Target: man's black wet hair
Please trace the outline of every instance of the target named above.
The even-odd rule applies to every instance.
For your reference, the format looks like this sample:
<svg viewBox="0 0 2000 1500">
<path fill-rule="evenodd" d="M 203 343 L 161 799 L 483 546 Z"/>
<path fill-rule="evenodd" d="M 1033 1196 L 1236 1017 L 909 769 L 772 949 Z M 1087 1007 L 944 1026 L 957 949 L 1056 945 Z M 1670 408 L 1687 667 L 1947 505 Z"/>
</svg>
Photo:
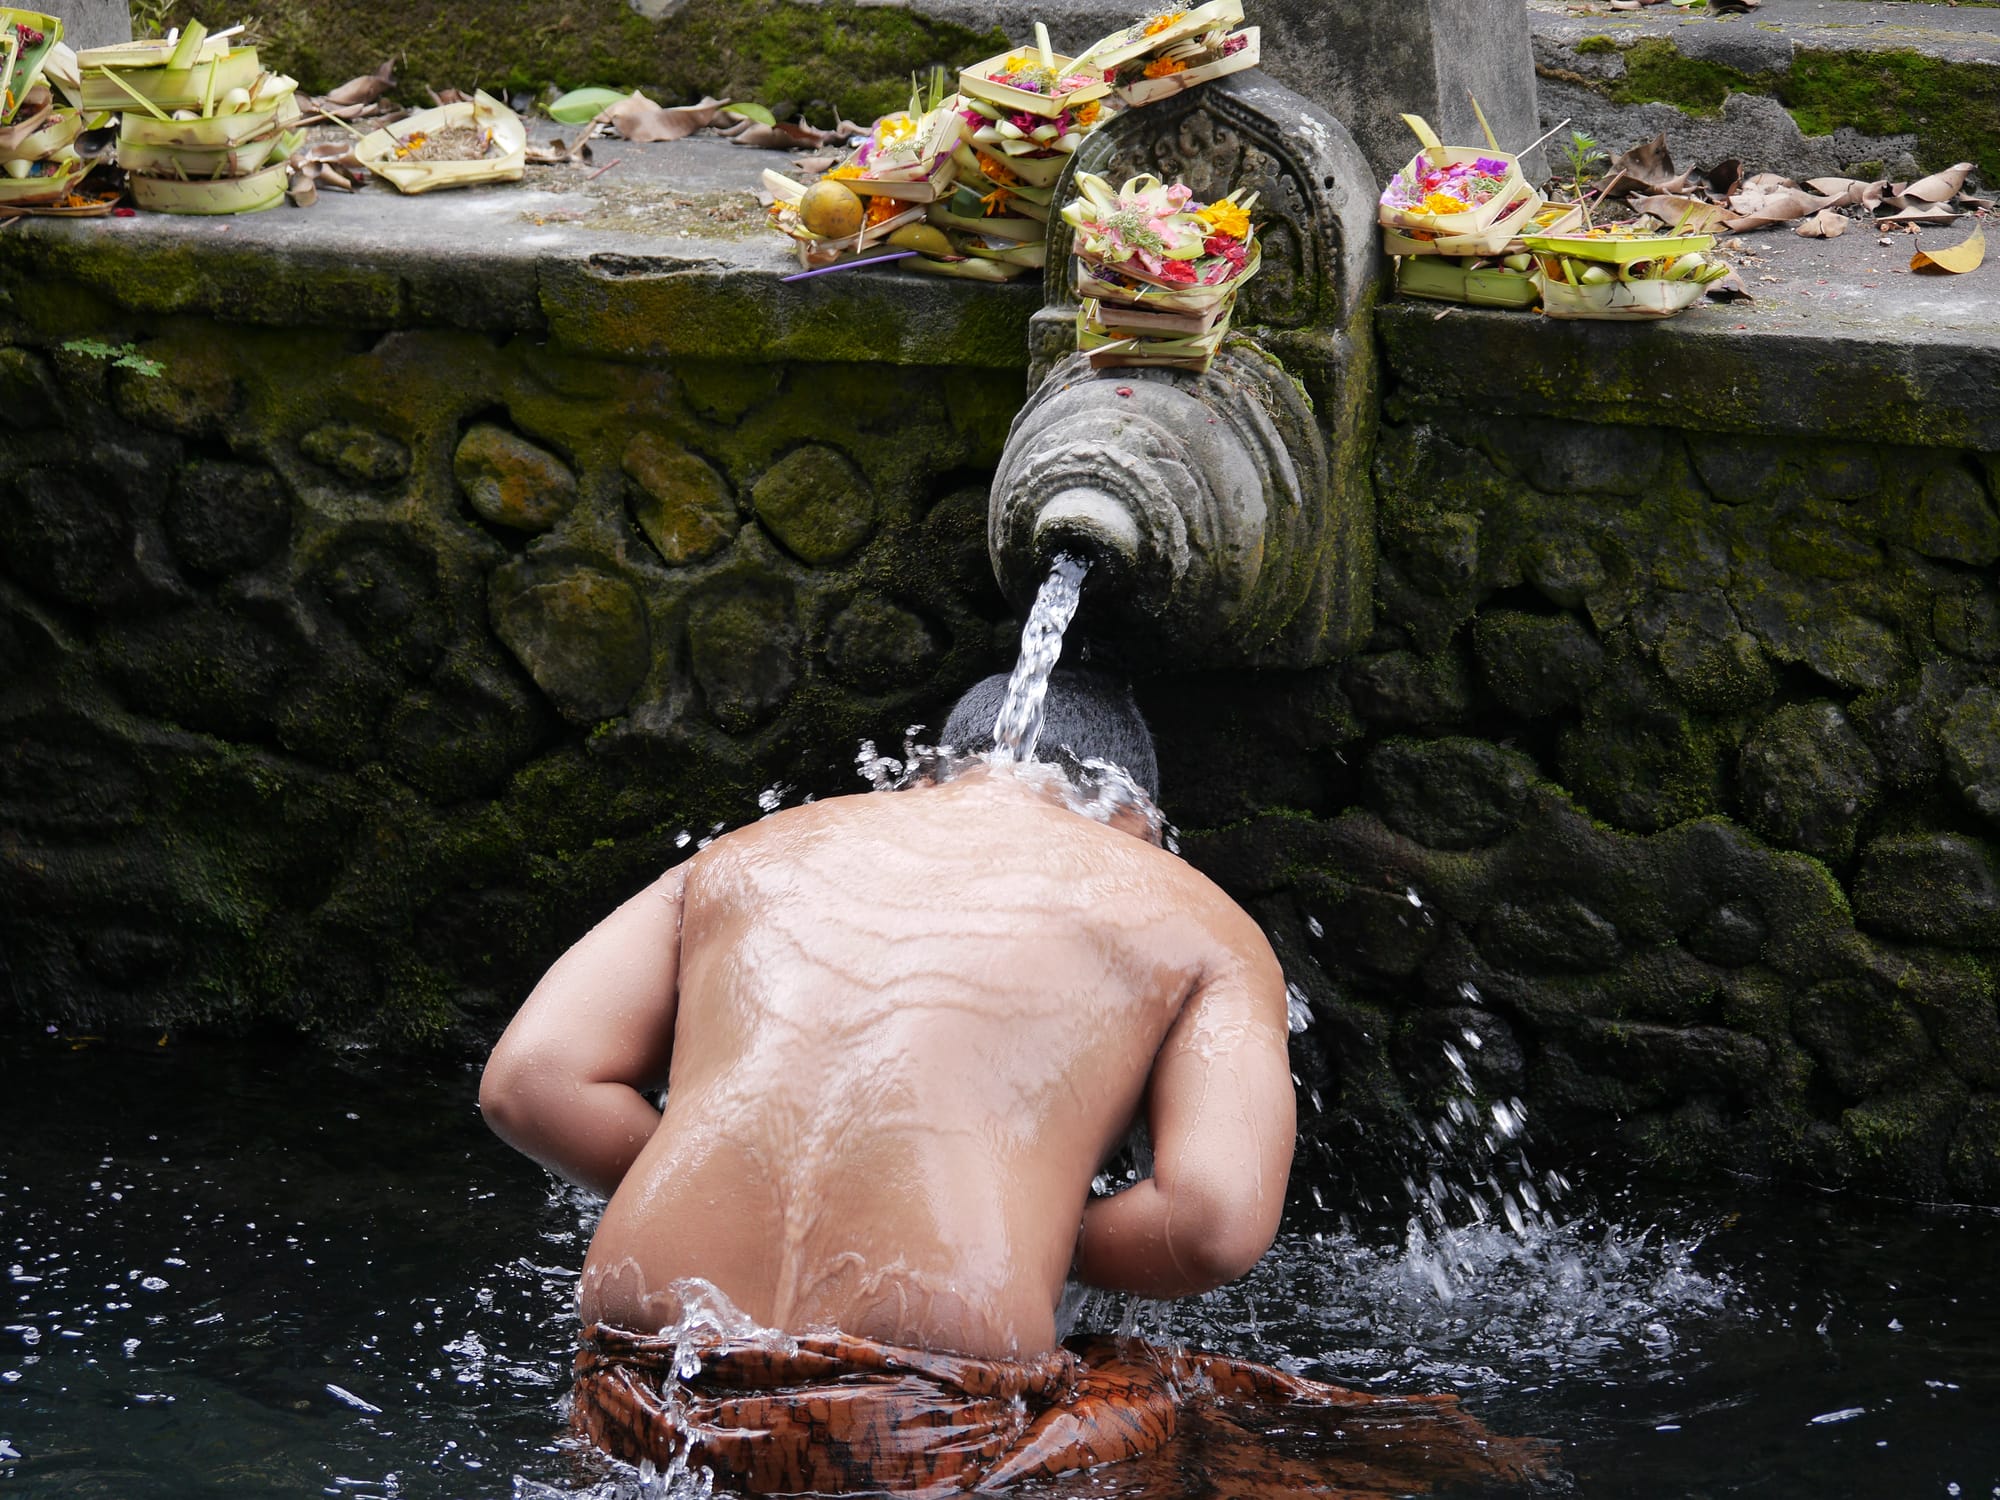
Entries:
<svg viewBox="0 0 2000 1500">
<path fill-rule="evenodd" d="M 1067 754 L 1077 760 L 1102 760 L 1119 767 L 1157 803 L 1159 790 L 1158 763 L 1152 738 L 1133 698 L 1129 684 L 1110 674 L 1058 667 L 1050 677 L 1043 730 L 1037 746 L 1036 759 L 1062 765 Z M 943 744 L 961 752 L 982 752 L 994 747 L 994 725 L 1007 693 L 1009 674 L 996 674 L 971 687 L 954 705 L 941 734 Z"/>
</svg>

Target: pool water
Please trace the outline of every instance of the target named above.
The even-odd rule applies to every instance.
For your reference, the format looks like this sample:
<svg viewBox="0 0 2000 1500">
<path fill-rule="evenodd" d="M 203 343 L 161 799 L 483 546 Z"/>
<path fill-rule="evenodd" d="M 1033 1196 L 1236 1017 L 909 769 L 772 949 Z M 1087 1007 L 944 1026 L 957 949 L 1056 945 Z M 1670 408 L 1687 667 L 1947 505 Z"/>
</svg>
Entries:
<svg viewBox="0 0 2000 1500">
<path fill-rule="evenodd" d="M 637 1477 L 566 1443 L 560 1405 L 576 1330 L 570 1302 L 596 1206 L 504 1149 L 478 1121 L 473 1067 L 163 1039 L 156 1045 L 83 1043 L 53 1036 L 0 1041 L 0 1494 L 30 1497 L 635 1495 Z M 2000 1497 L 2000 1217 L 1726 1184 L 1700 1195 L 1630 1185 L 1604 1165 L 1586 1164 L 1548 1223 L 1411 1233 L 1406 1212 L 1345 1216 L 1301 1183 L 1283 1240 L 1251 1278 L 1199 1302 L 1165 1309 L 1092 1299 L 1084 1323 L 1134 1326 L 1375 1390 L 1456 1389 L 1488 1426 L 1560 1441 L 1570 1492 L 1580 1496 Z M 1123 1493 L 1105 1474 L 1048 1493 Z"/>
</svg>

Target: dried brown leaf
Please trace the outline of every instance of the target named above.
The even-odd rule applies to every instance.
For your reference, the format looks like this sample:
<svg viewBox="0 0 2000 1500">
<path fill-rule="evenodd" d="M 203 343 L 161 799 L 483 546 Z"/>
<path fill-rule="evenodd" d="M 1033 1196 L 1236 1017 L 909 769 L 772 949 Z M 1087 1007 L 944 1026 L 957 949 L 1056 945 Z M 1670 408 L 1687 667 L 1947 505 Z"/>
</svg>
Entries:
<svg viewBox="0 0 2000 1500">
<path fill-rule="evenodd" d="M 1915 272 L 1934 272 L 1952 274 L 1961 274 L 1975 269 L 1983 262 L 1985 250 L 1985 236 L 1983 228 L 1975 227 L 1967 238 L 1956 245 L 1928 251 L 1920 249 L 1913 256 L 1910 269 Z"/>
<path fill-rule="evenodd" d="M 386 61 L 373 73 L 356 77 L 330 91 L 318 101 L 324 105 L 347 106 L 365 106 L 379 100 L 394 86 L 394 62 Z"/>
<path fill-rule="evenodd" d="M 1727 215 L 1723 209 L 1696 199 L 1673 194 L 1661 194 L 1649 196 L 1634 196 L 1629 201 L 1632 207 L 1655 218 L 1670 228 L 1678 228 L 1688 233 L 1715 233 L 1726 226 Z"/>
<path fill-rule="evenodd" d="M 1926 203 L 1944 203 L 1957 195 L 1973 168 L 1971 162 L 1961 162 L 1939 173 L 1933 174 L 1899 189 L 1899 196 L 1906 200 L 1914 199 Z"/>
<path fill-rule="evenodd" d="M 624 140 L 640 143 L 679 140 L 709 126 L 727 102 L 707 95 L 696 105 L 669 107 L 660 106 L 641 93 L 637 92 L 606 110 L 598 117 Z"/>
<path fill-rule="evenodd" d="M 1794 233 L 1804 237 L 1827 239 L 1838 237 L 1846 231 L 1850 221 L 1835 209 L 1827 208 L 1798 221 L 1794 226 Z"/>
<path fill-rule="evenodd" d="M 841 138 L 836 132 L 822 131 L 803 123 L 781 122 L 773 126 L 745 120 L 741 125 L 719 132 L 735 143 L 761 149 L 798 150 L 802 148 L 818 148 Z"/>
</svg>

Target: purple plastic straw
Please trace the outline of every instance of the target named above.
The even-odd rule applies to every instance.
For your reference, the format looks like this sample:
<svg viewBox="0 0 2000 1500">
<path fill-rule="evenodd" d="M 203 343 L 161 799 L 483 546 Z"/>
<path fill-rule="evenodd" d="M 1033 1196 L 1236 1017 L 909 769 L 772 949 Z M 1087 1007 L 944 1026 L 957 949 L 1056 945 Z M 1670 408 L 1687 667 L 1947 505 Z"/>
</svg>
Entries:
<svg viewBox="0 0 2000 1500">
<path fill-rule="evenodd" d="M 808 270 L 781 278 L 781 282 L 791 282 L 883 262 L 896 261 L 916 255 L 917 251 L 900 251 L 893 253 L 836 263 L 830 266 Z"/>
</svg>

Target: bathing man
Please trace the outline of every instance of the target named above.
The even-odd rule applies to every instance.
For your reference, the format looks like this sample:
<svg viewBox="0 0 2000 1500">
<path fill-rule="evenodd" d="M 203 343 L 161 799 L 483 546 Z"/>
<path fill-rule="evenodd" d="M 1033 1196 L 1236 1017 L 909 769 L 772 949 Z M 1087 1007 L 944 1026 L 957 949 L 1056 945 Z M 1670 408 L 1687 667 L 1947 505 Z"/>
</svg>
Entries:
<svg viewBox="0 0 2000 1500">
<path fill-rule="evenodd" d="M 1057 1343 L 1056 1308 L 1066 1280 L 1163 1299 L 1203 1292 L 1248 1271 L 1274 1239 L 1295 1137 L 1284 978 L 1259 926 L 1208 880 L 1155 843 L 1139 817 L 1109 827 L 1068 809 L 1051 766 L 1016 774 L 978 765 L 949 779 L 797 806 L 722 837 L 623 904 L 560 959 L 529 997 L 486 1065 L 480 1105 L 495 1132 L 541 1164 L 609 1197 L 582 1275 L 577 1424 L 598 1443 L 633 1461 L 690 1452 L 736 1489 L 758 1491 L 968 1488 L 1138 1453 L 1171 1435 L 1171 1368 L 1133 1373 L 1108 1352 L 1082 1359 Z M 1150 794 L 1157 778 L 1153 748 L 1127 690 L 1091 676 L 1056 674 L 1041 747 L 1122 765 Z M 1138 1117 L 1150 1127 L 1153 1175 L 1113 1197 L 1092 1198 L 1089 1184 Z M 988 747 L 1005 679 L 993 678 L 960 701 L 942 738 L 961 751 Z M 647 1337 L 703 1313 L 724 1325 L 702 1346 L 703 1372 L 677 1383 L 675 1341 Z M 1092 1372 L 1122 1414 L 1108 1438 L 1089 1404 Z M 1149 1417 L 1126 1398 L 1133 1380 L 1157 1396 Z M 780 1348 L 752 1324 L 794 1336 Z"/>
</svg>

